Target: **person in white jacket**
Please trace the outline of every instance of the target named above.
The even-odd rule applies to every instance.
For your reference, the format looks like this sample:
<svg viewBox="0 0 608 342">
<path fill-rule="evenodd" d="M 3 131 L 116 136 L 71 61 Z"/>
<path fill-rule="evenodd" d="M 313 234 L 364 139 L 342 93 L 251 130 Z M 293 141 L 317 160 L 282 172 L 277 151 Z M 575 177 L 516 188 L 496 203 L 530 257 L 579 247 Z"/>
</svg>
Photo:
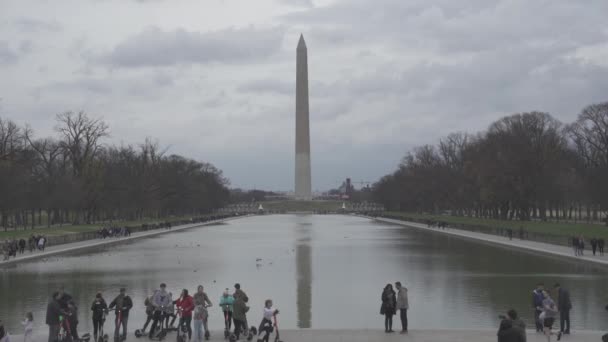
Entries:
<svg viewBox="0 0 608 342">
<path fill-rule="evenodd" d="M 32 342 L 33 340 L 33 316 L 32 312 L 28 312 L 25 317 L 24 322 L 23 320 L 22 324 L 24 327 L 24 342 Z"/>
<path fill-rule="evenodd" d="M 395 284 L 397 291 L 397 297 L 396 302 L 397 304 L 396 309 L 400 309 L 400 316 L 402 328 L 401 334 L 407 334 L 408 329 L 408 325 L 407 310 L 409 309 L 408 292 L 407 288 L 403 287 L 400 282 L 396 282 Z"/>
</svg>

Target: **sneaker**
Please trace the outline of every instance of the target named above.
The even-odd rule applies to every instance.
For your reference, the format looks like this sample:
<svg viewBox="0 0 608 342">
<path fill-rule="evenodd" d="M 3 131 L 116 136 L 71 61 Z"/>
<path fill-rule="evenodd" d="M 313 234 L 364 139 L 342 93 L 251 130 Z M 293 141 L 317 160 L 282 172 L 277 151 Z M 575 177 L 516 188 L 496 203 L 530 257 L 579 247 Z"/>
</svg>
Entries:
<svg viewBox="0 0 608 342">
<path fill-rule="evenodd" d="M 557 336 L 557 341 L 560 341 L 562 336 L 562 332 L 559 332 Z"/>
</svg>

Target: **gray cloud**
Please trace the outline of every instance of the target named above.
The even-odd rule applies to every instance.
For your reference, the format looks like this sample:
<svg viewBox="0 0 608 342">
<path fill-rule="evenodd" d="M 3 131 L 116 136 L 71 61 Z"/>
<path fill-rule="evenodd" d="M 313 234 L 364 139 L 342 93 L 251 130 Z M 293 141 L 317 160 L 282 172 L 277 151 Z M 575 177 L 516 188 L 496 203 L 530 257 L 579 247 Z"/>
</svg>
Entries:
<svg viewBox="0 0 608 342">
<path fill-rule="evenodd" d="M 41 20 L 33 18 L 19 18 L 14 21 L 15 28 L 22 32 L 33 33 L 37 33 L 45 31 L 55 32 L 59 32 L 63 29 L 62 25 L 55 21 L 51 21 Z"/>
<path fill-rule="evenodd" d="M 11 64 L 17 61 L 18 60 L 18 56 L 10 47 L 7 41 L 0 40 L 0 65 L 5 64 Z"/>
<path fill-rule="evenodd" d="M 237 88 L 238 91 L 246 93 L 273 93 L 281 95 L 290 95 L 294 94 L 295 90 L 295 83 L 277 79 L 276 80 L 270 79 L 262 79 L 248 82 L 241 85 Z"/>
<path fill-rule="evenodd" d="M 169 66 L 179 64 L 192 64 L 216 62 L 224 63 L 241 62 L 251 62 L 267 58 L 279 50 L 283 39 L 284 29 L 280 27 L 266 29 L 246 28 L 234 28 L 206 33 L 192 32 L 181 29 L 170 31 L 165 31 L 156 27 L 152 27 L 120 43 L 108 54 L 100 58 L 101 61 L 114 66 L 127 67 Z"/>
<path fill-rule="evenodd" d="M 313 1 L 311 0 L 279 0 L 280 3 L 290 6 L 301 7 L 310 8 L 314 7 Z"/>
</svg>

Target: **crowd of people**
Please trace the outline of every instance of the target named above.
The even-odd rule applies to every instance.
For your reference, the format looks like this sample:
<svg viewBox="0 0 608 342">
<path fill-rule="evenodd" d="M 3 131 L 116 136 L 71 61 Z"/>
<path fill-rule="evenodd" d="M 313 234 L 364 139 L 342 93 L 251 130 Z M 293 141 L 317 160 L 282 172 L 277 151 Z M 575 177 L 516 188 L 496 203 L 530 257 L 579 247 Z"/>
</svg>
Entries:
<svg viewBox="0 0 608 342">
<path fill-rule="evenodd" d="M 131 230 L 127 227 L 119 227 L 113 226 L 115 227 L 104 227 L 100 229 L 97 233 L 98 238 L 100 239 L 104 239 L 113 237 L 117 238 L 118 237 L 127 237 L 131 235 Z"/>
<path fill-rule="evenodd" d="M 3 256 L 3 260 L 7 260 L 11 257 L 15 257 L 19 254 L 24 254 L 27 249 L 31 254 L 36 250 L 44 251 L 45 248 L 48 243 L 48 239 L 44 236 L 40 235 L 32 235 L 26 240 L 23 238 L 19 239 L 5 240 L 1 247 L 1 251 Z"/>
<path fill-rule="evenodd" d="M 162 283 L 144 302 L 147 318 L 142 329 L 137 329 L 135 333 L 136 337 L 148 336 L 151 340 L 162 340 L 167 332 L 182 329 L 190 341 L 194 336 L 194 341 L 201 342 L 210 338 L 210 331 L 208 325 L 208 308 L 214 306 L 201 284 L 197 288 L 195 293 L 192 297 L 187 289 L 183 289 L 178 298 L 174 299 L 172 293 L 168 291 L 166 284 Z M 248 328 L 247 314 L 249 310 L 249 299 L 239 284 L 235 284 L 233 293 L 227 287 L 218 301 L 224 317 L 224 337 L 237 342 L 243 335 L 249 340 L 258 335 L 258 341 L 268 342 L 271 334 L 278 329 L 276 317 L 280 310 L 273 308 L 273 302 L 269 299 L 265 301 L 262 320 L 258 328 L 254 327 Z M 79 308 L 71 295 L 62 286 L 52 294 L 47 306 L 45 322 L 48 326 L 48 342 L 67 341 L 89 341 L 91 337 L 89 334 L 80 335 L 78 331 L 79 319 Z M 101 293 L 97 293 L 91 304 L 94 342 L 99 341 L 106 318 L 110 311 L 114 310 L 114 342 L 121 342 L 127 339 L 129 313 L 133 308 L 133 302 L 125 288 L 120 288 L 119 293 L 109 304 Z M 31 342 L 27 338 L 32 336 L 33 314 L 29 313 L 24 322 L 26 342 Z M 9 342 L 0 320 L 0 332 L 7 338 L 1 342 Z M 175 322 L 179 316 L 178 323 L 175 327 Z"/>
<path fill-rule="evenodd" d="M 585 239 L 582 235 L 580 236 L 575 236 L 570 239 L 570 243 L 573 249 L 576 256 L 583 256 L 585 248 Z M 592 238 L 589 242 L 593 256 L 597 254 L 604 256 L 604 250 L 605 240 L 602 238 Z"/>
</svg>

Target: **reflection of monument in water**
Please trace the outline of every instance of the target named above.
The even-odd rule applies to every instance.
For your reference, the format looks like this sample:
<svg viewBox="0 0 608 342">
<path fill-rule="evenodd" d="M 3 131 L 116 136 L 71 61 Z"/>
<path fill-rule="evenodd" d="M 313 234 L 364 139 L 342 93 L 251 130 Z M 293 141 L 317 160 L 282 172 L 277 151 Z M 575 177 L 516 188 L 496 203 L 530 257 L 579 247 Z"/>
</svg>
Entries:
<svg viewBox="0 0 608 342">
<path fill-rule="evenodd" d="M 309 119 L 309 105 L 308 82 L 307 53 L 307 48 L 303 36 L 301 35 L 298 43 L 297 50 L 296 81 L 296 128 L 295 151 L 295 200 L 312 200 L 311 181 L 310 148 Z"/>
<path fill-rule="evenodd" d="M 296 291 L 297 303 L 297 324 L 298 328 L 310 328 L 312 319 L 312 258 L 311 235 L 310 225 L 306 216 L 301 216 L 296 229 L 296 245 L 295 249 L 296 259 L 296 281 L 297 287 Z"/>
</svg>

